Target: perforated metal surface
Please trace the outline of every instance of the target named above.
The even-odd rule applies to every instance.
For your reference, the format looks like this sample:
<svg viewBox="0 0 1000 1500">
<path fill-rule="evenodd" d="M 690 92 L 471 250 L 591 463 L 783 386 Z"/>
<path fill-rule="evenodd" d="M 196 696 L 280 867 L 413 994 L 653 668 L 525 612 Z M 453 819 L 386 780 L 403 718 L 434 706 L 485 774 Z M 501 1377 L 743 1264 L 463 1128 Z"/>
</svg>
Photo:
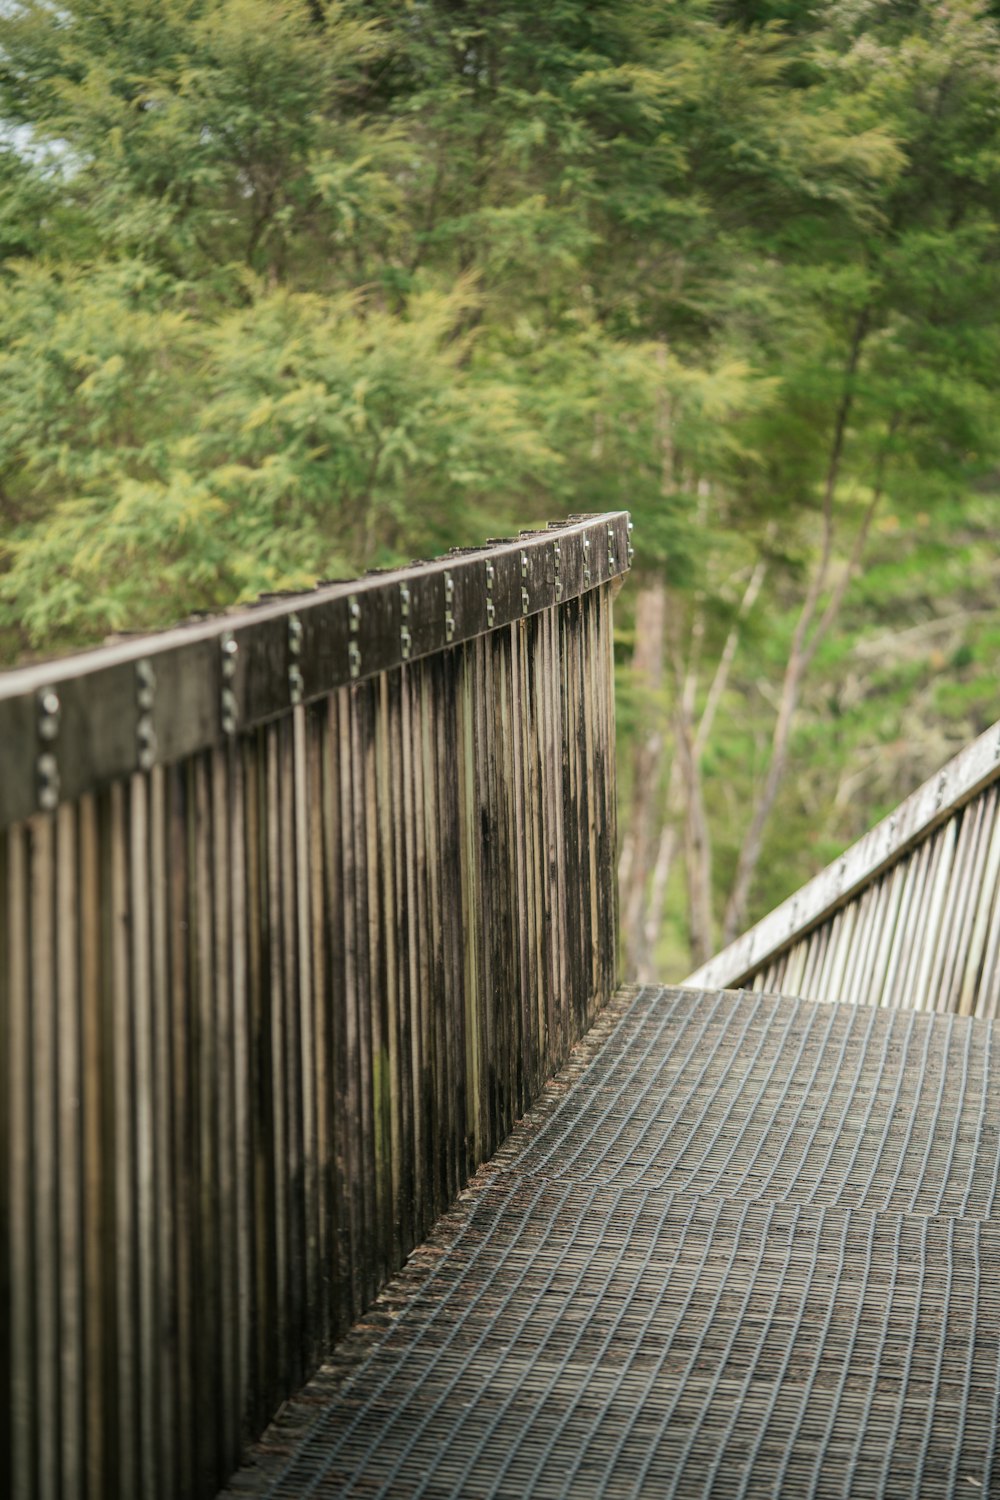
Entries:
<svg viewBox="0 0 1000 1500">
<path fill-rule="evenodd" d="M 359 1329 L 341 1348 L 299 1407 L 312 1415 L 303 1434 L 277 1430 L 238 1485 L 280 1500 L 311 1496 L 459 1497 L 710 1496 L 944 1496 L 1000 1492 L 996 1447 L 1000 1380 L 1000 1221 L 990 1218 L 997 1197 L 1000 1090 L 992 1029 L 986 1022 L 805 1004 L 768 997 L 649 990 L 626 1002 L 592 1061 L 529 1118 L 431 1251 L 380 1302 L 385 1336 Z"/>
<path fill-rule="evenodd" d="M 873 1210 L 990 1216 L 997 1204 L 1000 1175 L 1000 1068 L 993 1028 L 966 1018 L 813 1003 L 770 996 L 648 990 L 637 999 L 585 1079 L 518 1162 L 519 1172 L 585 1181 L 594 1179 L 806 1203 L 834 1203 Z"/>
</svg>

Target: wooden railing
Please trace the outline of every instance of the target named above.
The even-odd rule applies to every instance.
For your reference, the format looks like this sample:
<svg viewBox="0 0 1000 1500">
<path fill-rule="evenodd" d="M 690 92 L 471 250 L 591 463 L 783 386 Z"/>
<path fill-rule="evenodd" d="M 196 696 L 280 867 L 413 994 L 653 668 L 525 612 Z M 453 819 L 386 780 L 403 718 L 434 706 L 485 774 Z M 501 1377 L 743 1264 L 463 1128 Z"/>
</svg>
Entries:
<svg viewBox="0 0 1000 1500">
<path fill-rule="evenodd" d="M 826 870 L 683 982 L 693 987 L 746 987 L 808 998 L 932 1010 L 994 1018 L 1000 1009 L 1000 727 L 997 723 Z"/>
<path fill-rule="evenodd" d="M 0 678 L 0 1326 L 3 1341 L 0 1458 L 16 1500 L 168 1500 L 211 1495 L 238 1463 L 242 1446 L 306 1374 L 502 1138 L 615 986 L 615 839 L 611 595 L 631 556 L 626 515 L 593 517 L 416 568 L 338 585 Z"/>
</svg>

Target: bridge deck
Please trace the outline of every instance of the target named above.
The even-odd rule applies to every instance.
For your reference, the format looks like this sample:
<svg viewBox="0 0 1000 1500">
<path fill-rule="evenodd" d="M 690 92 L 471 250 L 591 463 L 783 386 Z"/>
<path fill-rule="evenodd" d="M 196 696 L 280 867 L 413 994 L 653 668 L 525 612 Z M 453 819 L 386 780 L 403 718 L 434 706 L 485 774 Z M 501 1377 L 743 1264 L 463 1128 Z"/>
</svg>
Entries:
<svg viewBox="0 0 1000 1500">
<path fill-rule="evenodd" d="M 1000 1058 L 992 1022 L 743 994 L 649 989 L 622 991 L 560 1077 L 447 1218 L 261 1445 L 231 1488 L 284 1500 L 339 1497 L 832 1496 L 945 1496 L 1000 1491 L 997 1443 L 1000 1377 Z"/>
</svg>

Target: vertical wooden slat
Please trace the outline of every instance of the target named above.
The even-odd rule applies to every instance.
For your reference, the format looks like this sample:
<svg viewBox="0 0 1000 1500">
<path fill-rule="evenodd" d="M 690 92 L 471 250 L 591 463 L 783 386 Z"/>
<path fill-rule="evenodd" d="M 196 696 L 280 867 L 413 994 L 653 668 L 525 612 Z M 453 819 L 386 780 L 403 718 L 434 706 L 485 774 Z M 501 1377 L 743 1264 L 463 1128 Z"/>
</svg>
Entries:
<svg viewBox="0 0 1000 1500">
<path fill-rule="evenodd" d="M 816 982 L 829 936 L 829 929 L 825 927 L 815 933 L 810 943 L 804 968 L 801 988 L 803 996 L 808 999 L 820 998 Z"/>
<path fill-rule="evenodd" d="M 494 680 L 492 638 L 483 636 L 477 652 L 477 757 L 479 765 L 479 814 L 482 832 L 480 875 L 485 928 L 481 945 L 483 961 L 481 992 L 487 1015 L 487 1035 L 488 1123 L 491 1140 L 496 1139 L 502 1128 L 504 1085 L 503 977 L 500 965 L 500 939 L 501 831 L 498 807 L 496 758 L 498 734 L 494 720 L 497 686 Z M 443 1188 L 446 1193 L 451 1184 L 449 1179 Z"/>
<path fill-rule="evenodd" d="M 783 992 L 792 995 L 798 995 L 802 993 L 802 978 L 805 966 L 807 950 L 807 943 L 801 941 L 787 951 L 782 964 L 782 982 L 784 986 Z"/>
<path fill-rule="evenodd" d="M 303 1357 L 307 1368 L 313 1368 L 322 1351 L 318 1341 L 321 1266 L 319 1259 L 319 1203 L 316 1096 L 317 1030 L 313 966 L 312 919 L 312 863 L 310 857 L 318 811 L 310 799 L 310 784 L 307 772 L 307 720 L 304 706 L 297 706 L 291 711 L 291 748 L 294 788 L 296 950 L 298 1050 L 297 1066 L 300 1082 L 300 1116 L 302 1176 L 303 1313 Z"/>
<path fill-rule="evenodd" d="M 377 757 L 378 836 L 380 869 L 380 924 L 384 953 L 380 972 L 384 975 L 388 1070 L 387 1087 L 387 1131 L 390 1163 L 388 1243 L 391 1264 L 401 1262 L 405 1235 L 405 1168 L 404 1164 L 405 1104 L 403 1095 L 404 1047 L 402 1020 L 405 1008 L 402 974 L 400 917 L 402 909 L 400 803 L 397 769 L 398 756 L 400 674 L 384 675 L 379 681 Z"/>
<path fill-rule="evenodd" d="M 328 854 L 328 788 L 324 767 L 327 715 L 323 706 L 309 710 L 304 721 L 304 786 L 309 832 L 307 849 L 309 898 L 305 915 L 305 939 L 310 943 L 310 1001 L 312 1009 L 312 1050 L 313 1121 L 311 1137 L 315 1244 L 314 1324 L 316 1347 L 321 1350 L 330 1340 L 334 1323 L 330 1296 L 335 1248 L 332 1038 L 332 997 L 330 989 L 326 865 Z"/>
<path fill-rule="evenodd" d="M 386 914 L 384 908 L 384 864 L 388 855 L 381 838 L 381 805 L 384 789 L 381 772 L 383 724 L 380 708 L 380 683 L 367 685 L 363 693 L 363 748 L 360 819 L 366 889 L 366 946 L 370 1027 L 372 1114 L 374 1177 L 373 1212 L 374 1216 L 375 1276 L 380 1283 L 392 1262 L 393 1224 L 391 1113 L 390 1008 Z"/>
<path fill-rule="evenodd" d="M 350 1074 L 348 1048 L 348 1029 L 351 1010 L 346 980 L 346 950 L 347 896 L 344 873 L 347 840 L 344 835 L 343 750 L 345 737 L 342 731 L 343 692 L 328 699 L 324 736 L 323 766 L 324 782 L 324 924 L 328 937 L 327 950 L 332 1110 L 331 1122 L 334 1255 L 332 1259 L 334 1327 L 343 1327 L 349 1322 L 355 1298 L 355 1275 L 353 1252 L 355 1195 L 358 1185 L 352 1180 L 353 1165 L 357 1156 L 355 1141 L 356 1122 L 349 1105 Z"/>
<path fill-rule="evenodd" d="M 177 1469 L 177 1313 L 174 1251 L 176 1236 L 176 1203 L 171 1146 L 173 1135 L 174 1087 L 175 1083 L 171 1023 L 169 876 L 169 833 L 166 776 L 162 767 L 155 767 L 148 775 L 150 912 L 150 996 L 152 1008 L 152 1069 L 155 1088 L 153 1130 L 153 1201 L 156 1271 L 156 1318 L 153 1336 L 156 1350 L 157 1428 L 157 1476 L 160 1496 L 172 1500 L 179 1488 Z"/>
<path fill-rule="evenodd" d="M 400 680 L 399 717 L 399 828 L 401 843 L 398 857 L 401 888 L 400 937 L 402 965 L 405 971 L 402 981 L 405 998 L 401 1020 L 405 1035 L 404 1076 L 402 1087 L 407 1104 L 406 1138 L 408 1143 L 405 1168 L 408 1182 L 409 1234 L 416 1243 L 423 1216 L 423 1121 L 421 1105 L 421 1036 L 419 899 L 416 880 L 417 858 L 417 822 L 413 735 L 414 697 L 417 692 L 421 667 L 416 665 L 402 669 Z"/>
<path fill-rule="evenodd" d="M 954 835 L 953 825 L 948 825 L 946 839 L 939 833 L 922 846 L 917 862 L 920 869 L 918 888 L 910 925 L 906 967 L 903 980 L 906 1007 L 923 1010 L 927 1008 L 926 982 L 938 937 L 940 915 Z"/>
<path fill-rule="evenodd" d="M 902 1003 L 906 969 L 912 945 L 911 912 L 917 909 L 924 869 L 926 864 L 927 845 L 924 849 L 907 861 L 902 876 L 902 888 L 891 945 L 885 968 L 884 1003 L 893 1008 Z"/>
<path fill-rule="evenodd" d="M 195 1232 L 192 1255 L 195 1272 L 193 1287 L 195 1379 L 198 1407 L 196 1430 L 199 1483 L 205 1487 L 218 1470 L 225 1410 L 222 1341 L 220 1267 L 220 1202 L 217 1178 L 219 1128 L 217 1078 L 220 1051 L 216 1009 L 215 962 L 216 957 L 213 870 L 214 830 L 211 777 L 211 756 L 202 754 L 191 765 L 191 800 L 189 808 L 189 827 L 191 877 L 188 911 L 192 973 L 191 1046 L 196 1198 L 193 1215 Z"/>
<path fill-rule="evenodd" d="M 539 1046 L 543 1059 L 554 1055 L 558 1027 L 557 1016 L 558 997 L 566 992 L 570 979 L 566 932 L 567 900 L 566 840 L 564 819 L 563 774 L 563 750 L 566 733 L 562 712 L 561 638 L 563 612 L 561 608 L 547 613 L 540 628 L 543 644 L 539 669 L 543 675 L 538 689 L 546 710 L 543 725 L 544 744 L 542 756 L 533 773 L 535 777 L 535 807 L 543 820 L 547 872 L 545 910 L 550 956 L 546 989 L 539 999 Z"/>
<path fill-rule="evenodd" d="M 968 949 L 977 906 L 982 894 L 982 880 L 988 848 L 988 833 L 992 820 L 991 797 L 989 793 L 964 810 L 962 844 L 956 860 L 952 883 L 952 902 L 944 922 L 946 943 L 942 965 L 935 981 L 938 1011 L 957 1012 L 959 1004 L 961 957 Z"/>
<path fill-rule="evenodd" d="M 983 954 L 979 974 L 974 1014 L 987 1019 L 996 1019 L 1000 1013 L 1000 873 L 991 886 L 988 882 L 984 906 L 988 908 L 989 913 L 983 936 Z M 1000 817 L 995 838 L 1000 839 Z"/>
<path fill-rule="evenodd" d="M 599 991 L 601 976 L 601 958 L 599 906 L 603 893 L 595 876 L 600 867 L 599 852 L 599 814 L 600 774 L 598 766 L 598 715 L 593 693 L 594 677 L 590 668 L 598 653 L 596 622 L 598 595 L 595 591 L 581 600 L 582 632 L 580 659 L 580 703 L 582 736 L 583 773 L 581 777 L 585 846 L 584 863 L 587 874 L 584 885 L 589 942 L 584 938 L 585 948 L 591 959 L 587 981 L 576 997 L 578 1009 L 574 1021 L 573 1031 L 567 1039 L 567 1047 L 577 1029 L 584 1030 L 590 1017 L 590 998 Z"/>
<path fill-rule="evenodd" d="M 8 1329 L 11 1436 L 10 1453 L 11 1493 L 35 1500 L 35 1359 L 34 1318 L 36 1265 L 32 1204 L 34 1149 L 32 1094 L 33 1064 L 30 991 L 30 921 L 28 835 L 24 827 L 15 827 L 5 836 L 6 898 L 5 1009 L 6 1067 L 3 1079 L 10 1141 L 4 1159 L 4 1177 L 9 1184 L 5 1214 L 0 1230 L 7 1239 L 10 1288 Z"/>
<path fill-rule="evenodd" d="M 373 998 L 371 989 L 368 836 L 368 759 L 370 752 L 368 702 L 369 684 L 352 689 L 350 711 L 350 810 L 349 835 L 352 843 L 354 877 L 351 882 L 353 917 L 354 990 L 357 1019 L 357 1061 L 362 1183 L 362 1217 L 360 1281 L 364 1302 L 370 1301 L 380 1280 L 379 1160 L 377 1151 L 373 1041 Z"/>
<path fill-rule="evenodd" d="M 614 982 L 614 901 L 606 892 L 614 854 L 610 594 L 605 588 L 512 623 L 207 744 L 175 764 L 131 773 L 56 813 L 0 833 L 0 1009 L 4 1025 L 0 1062 L 9 1098 L 1 1132 L 5 1236 L 0 1254 L 0 1294 L 8 1311 L 9 1485 L 21 1500 L 197 1500 L 214 1494 L 240 1449 L 440 1213 L 475 1166 L 493 1151 Z M 248 656 L 248 698 L 265 685 Z"/>
<path fill-rule="evenodd" d="M 36 1426 L 38 1494 L 41 1500 L 57 1500 L 61 1486 L 60 1443 L 52 1437 L 60 1432 L 58 1236 L 58 1057 L 56 1047 L 58 1028 L 55 976 L 55 819 L 44 815 L 33 819 L 30 825 L 31 979 L 32 1052 L 31 1057 L 33 1133 L 32 1184 L 36 1297 L 34 1310 L 35 1382 L 33 1398 L 41 1419 Z"/>
<path fill-rule="evenodd" d="M 148 809 L 146 777 L 140 773 L 131 778 L 128 795 L 128 876 L 129 886 L 130 986 L 125 1003 L 130 1010 L 133 1041 L 132 1064 L 134 1072 L 135 1238 L 137 1311 L 136 1346 L 139 1388 L 139 1467 L 143 1494 L 157 1497 L 160 1471 L 156 1440 L 160 1398 L 157 1335 L 157 1252 L 154 1141 L 156 1124 L 153 1049 L 154 1024 L 151 967 Z"/>
<path fill-rule="evenodd" d="M 841 984 L 841 993 L 849 1004 L 851 996 L 857 994 L 858 974 L 864 952 L 867 915 L 872 893 L 868 892 L 867 899 L 853 905 L 854 918 L 853 931 L 846 951 Z"/>
<path fill-rule="evenodd" d="M 285 1258 L 287 1279 L 282 1321 L 287 1337 L 283 1381 L 297 1383 L 305 1368 L 305 1193 L 303 1147 L 301 1012 L 299 986 L 299 925 L 297 916 L 298 886 L 295 768 L 295 738 L 292 719 L 287 716 L 275 725 L 273 748 L 277 763 L 276 829 L 274 847 L 276 894 L 276 920 L 280 925 L 281 962 L 272 1001 L 276 1047 L 280 1046 L 283 1096 L 283 1171 L 285 1198 Z"/>
<path fill-rule="evenodd" d="M 451 1083 L 448 1074 L 447 1020 L 444 1005 L 433 1003 L 433 998 L 441 995 L 443 984 L 443 960 L 440 841 L 437 770 L 437 748 L 442 728 L 441 700 L 434 660 L 424 665 L 418 732 L 422 766 L 423 816 L 422 838 L 424 854 L 425 910 L 428 976 L 425 1028 L 427 1044 L 424 1067 L 424 1081 L 428 1105 L 426 1140 L 428 1154 L 427 1167 L 431 1202 L 436 1206 L 448 1192 L 452 1146 L 448 1116 Z"/>
<path fill-rule="evenodd" d="M 465 1033 L 469 1064 L 468 1093 L 469 1131 L 479 1157 L 487 1155 L 489 1135 L 486 1066 L 488 1041 L 481 997 L 479 945 L 476 941 L 481 921 L 481 888 L 478 875 L 481 852 L 481 825 L 478 812 L 476 752 L 476 722 L 474 708 L 474 658 L 470 651 L 464 650 L 456 655 L 454 679 L 457 683 L 455 700 L 457 760 L 457 784 L 456 797 L 461 841 L 459 855 L 461 862 L 461 922 L 465 940 L 461 981 L 465 1002 Z"/>
<path fill-rule="evenodd" d="M 225 810 L 230 875 L 228 891 L 229 905 L 230 1027 L 231 1071 L 229 1108 L 231 1125 L 230 1168 L 233 1175 L 231 1209 L 233 1220 L 228 1273 L 232 1279 L 231 1328 L 234 1430 L 243 1437 L 252 1430 L 253 1259 L 252 1244 L 253 1204 L 252 1180 L 253 1160 L 250 1118 L 253 1105 L 251 1090 L 251 1028 L 248 998 L 247 837 L 249 823 L 245 779 L 245 744 L 236 744 L 229 755 L 226 778 L 228 800 Z"/>
<path fill-rule="evenodd" d="M 238 1316 L 237 1165 L 234 1005 L 233 884 L 236 871 L 231 840 L 233 818 L 231 773 L 239 751 L 234 744 L 226 744 L 213 751 L 207 770 L 211 811 L 212 967 L 214 1082 L 214 1110 L 216 1197 L 219 1370 L 220 1465 L 225 1474 L 232 1471 L 239 1459 L 242 1409 L 239 1394 L 240 1341 Z"/>
<path fill-rule="evenodd" d="M 367 1147 L 360 985 L 358 981 L 356 845 L 354 823 L 353 768 L 353 739 L 354 691 L 347 688 L 338 695 L 338 762 L 341 802 L 340 832 L 341 848 L 341 916 L 343 1033 L 340 1054 L 343 1076 L 342 1130 L 345 1142 L 345 1173 L 348 1189 L 349 1262 L 351 1287 L 350 1306 L 356 1316 L 368 1294 L 363 1265 L 367 1249 L 366 1206 L 370 1168 Z"/>
<path fill-rule="evenodd" d="M 537 849 L 528 802 L 527 770 L 531 753 L 530 736 L 535 728 L 537 718 L 530 696 L 530 685 L 527 674 L 527 622 L 519 622 L 513 633 L 512 666 L 512 711 L 511 740 L 513 847 L 515 864 L 513 874 L 516 929 L 516 967 L 518 990 L 518 1067 L 516 1113 L 520 1116 L 534 1092 L 537 1067 L 534 1028 L 534 995 L 542 977 L 537 955 L 538 902 Z"/>
<path fill-rule="evenodd" d="M 117 1484 L 121 1490 L 141 1492 L 140 1454 L 141 1390 L 139 1336 L 139 1279 L 136 1210 L 136 1152 L 135 1055 L 130 987 L 129 824 L 128 787 L 118 782 L 110 788 L 105 834 L 108 882 L 105 898 L 109 927 L 107 934 L 109 1003 L 105 1041 L 112 1058 L 109 1119 L 104 1120 L 112 1169 L 114 1313 L 117 1397 L 112 1417 L 118 1464 Z"/>
<path fill-rule="evenodd" d="M 164 773 L 169 941 L 168 1025 L 171 1065 L 170 1078 L 171 1131 L 169 1170 L 174 1208 L 175 1237 L 171 1259 L 174 1280 L 173 1319 L 176 1353 L 174 1388 L 176 1403 L 175 1437 L 177 1486 L 180 1493 L 195 1491 L 197 1470 L 196 1419 L 197 1366 L 195 1289 L 198 1273 L 195 1257 L 197 1243 L 196 1210 L 194 1035 L 192 988 L 193 966 L 189 911 L 194 899 L 191 894 L 192 874 L 189 847 L 191 782 L 187 765 Z"/>
<path fill-rule="evenodd" d="M 272 1081 L 271 1014 L 271 940 L 269 882 L 267 857 L 270 828 L 266 807 L 269 787 L 266 730 L 245 738 L 241 748 L 246 826 L 246 864 L 247 990 L 248 1148 L 253 1166 L 247 1193 L 252 1220 L 248 1250 L 252 1261 L 250 1355 L 254 1381 L 253 1421 L 258 1427 L 276 1396 L 279 1382 L 279 1357 L 278 1296 L 274 1206 L 275 1188 L 272 1158 L 274 1094 Z"/>
<path fill-rule="evenodd" d="M 888 979 L 888 957 L 893 945 L 905 880 L 905 871 L 898 865 L 883 876 L 879 884 L 882 895 L 880 906 L 880 918 L 874 955 L 871 961 L 871 972 L 876 978 L 870 991 L 873 1004 L 888 1005 L 890 1001 L 886 986 Z"/>
<path fill-rule="evenodd" d="M 81 1138 L 83 1078 L 81 1048 L 77 834 L 75 806 L 64 804 L 56 814 L 56 916 L 55 929 L 57 973 L 56 996 L 57 1035 L 58 1119 L 58 1241 L 61 1491 L 62 1500 L 74 1500 L 83 1496 L 86 1479 L 86 1458 L 84 1448 L 84 1284 Z"/>
<path fill-rule="evenodd" d="M 262 1142 L 271 1192 L 264 1227 L 273 1264 L 274 1299 L 273 1312 L 274 1348 L 269 1352 L 276 1385 L 280 1388 L 289 1366 L 287 1311 L 291 1300 L 291 1280 L 289 1262 L 288 1163 L 286 1037 L 283 1021 L 284 966 L 281 890 L 281 839 L 282 807 L 280 782 L 279 725 L 268 726 L 262 735 L 260 749 L 263 760 L 262 864 L 264 908 L 261 919 L 265 931 L 268 966 L 262 973 L 263 1042 L 267 1054 L 268 1134 Z"/>
<path fill-rule="evenodd" d="M 984 1014 L 979 1005 L 983 990 L 979 979 L 983 971 L 982 962 L 987 942 L 991 910 L 996 906 L 999 910 L 998 891 L 1000 884 L 1000 793 L 994 792 L 991 797 L 991 808 L 986 831 L 987 852 L 976 903 L 975 916 L 961 973 L 956 1009 L 960 1015 Z"/>
<path fill-rule="evenodd" d="M 93 795 L 82 798 L 78 810 L 79 947 L 81 1022 L 81 1115 L 80 1119 L 83 1235 L 84 1371 L 86 1454 L 86 1493 L 89 1500 L 98 1500 L 112 1489 L 103 1413 L 111 1407 L 112 1386 L 107 1383 L 108 1339 L 104 1324 L 102 1294 L 104 1269 L 111 1256 L 109 1228 L 106 1220 L 104 1184 L 110 1173 L 110 1153 L 102 1131 L 102 1100 L 111 1092 L 107 1058 L 103 1045 L 103 1018 L 101 886 L 98 809 Z"/>
</svg>

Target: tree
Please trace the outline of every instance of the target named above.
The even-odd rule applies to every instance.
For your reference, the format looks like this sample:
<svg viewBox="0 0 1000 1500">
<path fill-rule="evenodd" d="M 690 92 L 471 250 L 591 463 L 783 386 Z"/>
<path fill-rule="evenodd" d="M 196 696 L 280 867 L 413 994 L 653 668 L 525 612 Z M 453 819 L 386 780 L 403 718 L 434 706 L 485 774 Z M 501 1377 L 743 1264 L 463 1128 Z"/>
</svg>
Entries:
<svg viewBox="0 0 1000 1500">
<path fill-rule="evenodd" d="M 827 122 L 836 113 L 865 139 L 882 130 L 882 165 L 849 201 L 831 192 L 818 224 L 806 213 L 756 239 L 766 267 L 779 266 L 781 297 L 772 299 L 772 329 L 757 341 L 758 356 L 781 381 L 780 396 L 758 421 L 755 451 L 763 456 L 761 471 L 747 475 L 742 493 L 754 512 L 753 492 L 766 492 L 772 516 L 784 515 L 782 576 L 797 565 L 803 584 L 773 705 L 768 748 L 757 754 L 750 814 L 733 854 L 715 862 L 725 883 L 722 937 L 733 937 L 749 920 L 751 888 L 789 763 L 794 725 L 808 671 L 839 618 L 881 506 L 910 515 L 961 490 L 995 461 L 992 378 L 996 355 L 997 322 L 983 310 L 996 305 L 995 267 L 987 247 L 996 233 L 996 32 L 982 5 L 911 7 L 905 18 L 878 6 L 833 6 L 799 58 L 795 89 L 807 111 L 811 97 Z M 697 600 L 674 600 L 687 624 L 667 629 L 689 641 L 688 658 L 706 694 L 711 677 L 696 663 L 705 629 Z M 697 760 L 687 766 L 687 806 L 706 797 Z M 692 905 L 693 951 L 698 960 L 712 943 Z M 773 548 L 763 535 L 755 547 L 775 578 Z M 740 694 L 739 711 L 745 718 L 756 688 L 748 682 Z M 801 64 L 809 65 L 815 82 L 803 85 Z M 692 699 L 690 687 L 674 694 L 676 704 Z M 782 616 L 792 600 L 784 582 Z"/>
<path fill-rule="evenodd" d="M 664 909 L 684 908 L 683 965 L 744 924 L 778 889 L 774 858 L 794 883 L 842 825 L 819 819 L 820 784 L 860 786 L 844 695 L 828 674 L 852 659 L 843 632 L 860 630 L 859 600 L 878 614 L 864 571 L 891 534 L 932 536 L 995 465 L 997 53 L 995 5 L 853 0 L 812 8 L 776 0 L 694 0 L 688 4 L 419 0 L 404 7 L 377 0 L 171 0 L 153 10 L 135 0 L 28 0 L 0 16 L 0 135 L 9 169 L 0 189 L 0 647 L 7 655 L 78 644 L 330 575 L 393 562 L 564 512 L 628 506 L 636 519 L 637 576 L 622 609 L 622 899 L 628 968 L 641 972 L 660 947 Z M 816 751 L 823 702 L 835 704 L 837 758 L 790 782 L 802 734 Z M 893 639 L 907 628 L 894 613 L 879 624 Z"/>
</svg>

